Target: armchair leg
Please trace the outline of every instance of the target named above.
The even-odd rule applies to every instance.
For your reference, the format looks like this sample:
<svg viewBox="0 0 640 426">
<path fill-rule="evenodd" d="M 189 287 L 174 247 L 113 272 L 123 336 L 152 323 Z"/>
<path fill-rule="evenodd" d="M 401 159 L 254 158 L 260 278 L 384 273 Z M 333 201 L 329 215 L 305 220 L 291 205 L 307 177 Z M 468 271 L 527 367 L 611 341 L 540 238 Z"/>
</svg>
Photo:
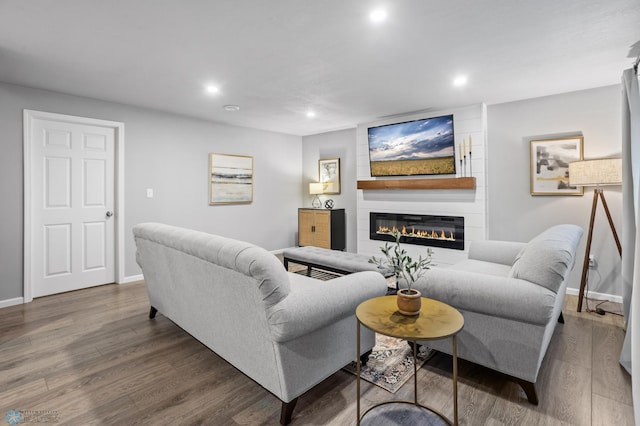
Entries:
<svg viewBox="0 0 640 426">
<path fill-rule="evenodd" d="M 516 379 L 517 383 L 521 386 L 524 391 L 526 395 L 528 400 L 531 404 L 538 405 L 539 401 L 538 400 L 537 392 L 535 388 L 535 383 L 525 381 L 520 379 Z"/>
<path fill-rule="evenodd" d="M 413 354 L 414 348 L 414 342 L 410 341 L 407 341 L 407 343 L 411 349 Z M 417 351 L 419 352 L 421 347 L 424 346 L 420 344 L 416 344 L 417 346 Z"/>
<path fill-rule="evenodd" d="M 562 312 L 561 312 L 559 316 L 558 321 L 559 323 L 564 324 L 565 322 Z"/>
<path fill-rule="evenodd" d="M 372 350 L 369 350 L 361 355 L 360 358 L 361 364 L 364 366 L 368 362 L 369 358 L 369 356 L 372 352 Z"/>
<path fill-rule="evenodd" d="M 157 311 L 158 310 L 154 307 L 152 306 L 150 307 L 149 318 L 151 319 L 155 318 Z"/>
<path fill-rule="evenodd" d="M 280 422 L 283 426 L 287 425 L 291 422 L 292 414 L 297 402 L 297 397 L 291 401 L 287 403 L 286 402 L 282 402 Z"/>
</svg>

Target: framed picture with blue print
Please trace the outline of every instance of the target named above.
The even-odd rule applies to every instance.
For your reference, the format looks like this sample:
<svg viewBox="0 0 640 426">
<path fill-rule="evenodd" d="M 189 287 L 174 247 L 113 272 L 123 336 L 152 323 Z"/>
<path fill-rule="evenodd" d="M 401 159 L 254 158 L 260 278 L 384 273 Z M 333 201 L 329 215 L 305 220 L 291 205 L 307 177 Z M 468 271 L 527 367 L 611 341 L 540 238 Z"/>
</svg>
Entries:
<svg viewBox="0 0 640 426">
<path fill-rule="evenodd" d="M 209 153 L 209 205 L 222 204 L 234 204 L 251 203 L 253 196 L 253 157 L 247 156 Z"/>
</svg>

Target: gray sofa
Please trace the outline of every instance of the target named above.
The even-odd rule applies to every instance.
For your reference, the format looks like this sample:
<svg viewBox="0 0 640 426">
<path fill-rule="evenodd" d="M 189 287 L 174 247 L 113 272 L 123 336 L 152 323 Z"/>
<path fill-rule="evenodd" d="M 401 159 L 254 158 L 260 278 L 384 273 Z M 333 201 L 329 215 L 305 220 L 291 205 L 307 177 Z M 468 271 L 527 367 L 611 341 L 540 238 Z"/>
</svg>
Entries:
<svg viewBox="0 0 640 426">
<path fill-rule="evenodd" d="M 137 248 L 137 261 L 143 272 L 151 306 L 150 317 L 161 313 L 282 401 L 281 424 L 289 424 L 296 398 L 356 358 L 356 325 L 355 308 L 364 300 L 386 294 L 387 286 L 384 276 L 376 272 L 360 272 L 328 281 L 322 281 L 285 271 L 282 264 L 272 253 L 248 243 L 195 231 L 161 224 L 147 223 L 136 225 L 133 230 Z M 362 350 L 364 354 L 375 345 L 374 332 L 362 330 Z"/>
<path fill-rule="evenodd" d="M 472 243 L 469 249 L 468 259 L 447 268 L 431 268 L 414 286 L 426 297 L 442 301 L 458 309 L 465 318 L 464 328 L 458 335 L 458 357 L 465 359 L 508 375 L 522 386 L 530 403 L 538 404 L 538 400 L 535 385 L 541 365 L 557 322 L 563 322 L 562 312 L 568 277 L 574 265 L 576 249 L 583 232 L 580 227 L 573 225 L 557 225 L 548 229 L 527 243 L 496 241 L 477 241 Z M 434 349 L 451 355 L 451 344 L 447 339 L 439 341 L 421 342 Z"/>
</svg>

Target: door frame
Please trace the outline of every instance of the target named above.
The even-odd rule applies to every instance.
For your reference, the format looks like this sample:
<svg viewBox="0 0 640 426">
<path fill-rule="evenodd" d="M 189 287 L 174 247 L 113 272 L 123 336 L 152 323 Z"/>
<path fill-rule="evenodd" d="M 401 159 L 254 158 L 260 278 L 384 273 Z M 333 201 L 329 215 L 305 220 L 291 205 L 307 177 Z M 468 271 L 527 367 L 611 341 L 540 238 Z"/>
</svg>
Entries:
<svg viewBox="0 0 640 426">
<path fill-rule="evenodd" d="M 23 228 L 23 302 L 27 303 L 33 301 L 32 274 L 32 238 L 33 210 L 31 200 L 32 193 L 31 130 L 33 120 L 40 119 L 69 123 L 111 128 L 114 130 L 114 192 L 114 217 L 115 221 L 114 226 L 114 252 L 115 283 L 125 283 L 124 264 L 124 143 L 124 123 L 34 110 L 23 109 L 23 195 L 24 199 Z"/>
</svg>

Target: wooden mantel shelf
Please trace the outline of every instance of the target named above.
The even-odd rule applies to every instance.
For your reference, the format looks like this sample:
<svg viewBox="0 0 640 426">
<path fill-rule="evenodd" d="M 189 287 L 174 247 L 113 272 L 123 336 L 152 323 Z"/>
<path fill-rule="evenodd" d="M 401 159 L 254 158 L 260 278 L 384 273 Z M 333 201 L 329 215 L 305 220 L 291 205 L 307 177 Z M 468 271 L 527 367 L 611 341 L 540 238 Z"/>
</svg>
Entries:
<svg viewBox="0 0 640 426">
<path fill-rule="evenodd" d="M 454 178 L 411 179 L 375 180 L 357 180 L 357 189 L 368 190 L 403 189 L 451 189 L 455 190 L 476 189 L 476 177 L 457 177 Z"/>
</svg>

